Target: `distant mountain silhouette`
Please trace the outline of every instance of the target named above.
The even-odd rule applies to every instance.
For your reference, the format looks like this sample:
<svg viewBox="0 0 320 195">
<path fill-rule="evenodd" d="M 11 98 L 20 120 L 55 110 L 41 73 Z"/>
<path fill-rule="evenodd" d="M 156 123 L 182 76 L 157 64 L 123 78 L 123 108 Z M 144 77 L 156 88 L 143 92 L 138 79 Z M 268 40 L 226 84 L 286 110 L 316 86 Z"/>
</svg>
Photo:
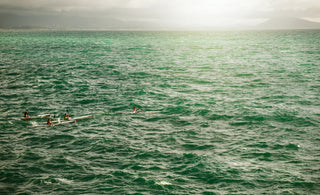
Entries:
<svg viewBox="0 0 320 195">
<path fill-rule="evenodd" d="M 255 28 L 262 29 L 273 29 L 271 30 L 280 29 L 320 29 L 320 23 L 308 21 L 303 19 L 295 18 L 272 18 L 267 21 L 263 23 L 257 25 Z"/>
</svg>

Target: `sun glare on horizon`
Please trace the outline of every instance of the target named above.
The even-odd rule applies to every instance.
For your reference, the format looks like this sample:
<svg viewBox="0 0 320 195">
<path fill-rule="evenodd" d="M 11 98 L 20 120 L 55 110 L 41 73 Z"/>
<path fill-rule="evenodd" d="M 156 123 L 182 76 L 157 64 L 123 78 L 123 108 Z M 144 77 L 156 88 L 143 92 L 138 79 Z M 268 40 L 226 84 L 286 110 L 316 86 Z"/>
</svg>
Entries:
<svg viewBox="0 0 320 195">
<path fill-rule="evenodd" d="M 257 6 L 261 8 L 262 5 L 260 1 L 253 1 L 249 0 L 238 2 L 240 1 L 234 0 L 215 1 L 205 0 L 197 1 L 197 3 L 191 0 L 188 0 L 184 3 L 171 8 L 171 14 L 170 18 L 172 22 L 180 25 L 191 26 L 189 27 L 198 26 L 227 26 L 240 24 L 244 24 L 250 22 L 254 24 L 262 20 L 260 19 L 250 19 L 250 16 L 257 10 Z"/>
</svg>

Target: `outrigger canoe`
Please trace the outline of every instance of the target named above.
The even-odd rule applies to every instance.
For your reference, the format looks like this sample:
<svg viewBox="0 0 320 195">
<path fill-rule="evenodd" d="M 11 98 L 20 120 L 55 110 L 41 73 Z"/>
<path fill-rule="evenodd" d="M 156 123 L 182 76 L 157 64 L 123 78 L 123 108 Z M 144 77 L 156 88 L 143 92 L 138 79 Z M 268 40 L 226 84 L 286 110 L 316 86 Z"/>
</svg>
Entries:
<svg viewBox="0 0 320 195">
<path fill-rule="evenodd" d="M 15 119 L 22 120 L 37 119 L 43 118 L 47 118 L 53 115 L 51 114 L 43 114 L 41 115 L 31 116 L 27 118 L 26 117 L 22 117 L 14 118 Z"/>
<path fill-rule="evenodd" d="M 76 120 L 89 118 L 93 118 L 93 115 L 85 115 L 87 116 L 74 117 L 70 117 L 70 119 L 68 120 L 61 120 L 65 122 L 70 121 Z M 58 123 L 59 124 L 60 123 L 64 123 L 59 119 L 56 121 L 52 121 L 52 122 L 54 125 Z M 46 124 L 48 122 L 42 122 Z"/>
<path fill-rule="evenodd" d="M 61 122 L 55 121 L 53 121 L 53 126 L 67 124 L 73 123 L 77 123 L 77 120 L 71 120 L 67 121 L 63 121 Z M 51 125 L 47 124 L 43 125 L 36 125 L 33 127 L 51 127 Z"/>
</svg>

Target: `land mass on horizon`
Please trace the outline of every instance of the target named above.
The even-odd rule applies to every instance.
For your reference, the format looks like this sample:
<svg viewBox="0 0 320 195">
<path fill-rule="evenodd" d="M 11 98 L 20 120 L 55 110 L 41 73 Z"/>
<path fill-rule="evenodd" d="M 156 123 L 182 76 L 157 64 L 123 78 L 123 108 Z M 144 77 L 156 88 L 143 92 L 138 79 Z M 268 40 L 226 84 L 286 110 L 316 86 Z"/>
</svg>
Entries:
<svg viewBox="0 0 320 195">
<path fill-rule="evenodd" d="M 298 18 L 290 17 L 275 17 L 268 20 L 253 27 L 254 29 L 269 30 L 279 30 L 284 29 L 282 30 L 293 29 L 320 29 L 320 23 L 310 21 Z"/>
<path fill-rule="evenodd" d="M 114 19 L 104 20 L 97 18 L 84 17 L 82 18 L 71 16 L 45 16 L 40 18 L 35 16 L 28 16 L 0 14 L 1 19 L 0 22 L 0 29 L 29 29 L 35 30 L 39 29 L 62 30 L 130 30 L 189 30 L 206 30 L 210 31 L 219 30 L 283 30 L 306 29 L 320 29 L 320 23 L 316 22 L 313 22 L 303 19 L 291 17 L 273 17 L 259 24 L 251 26 L 237 25 L 230 26 L 226 25 L 224 27 L 207 25 L 206 27 L 198 26 L 190 26 L 186 25 L 176 26 L 163 23 L 154 23 L 150 21 L 138 21 L 134 22 L 130 21 L 125 21 Z"/>
</svg>

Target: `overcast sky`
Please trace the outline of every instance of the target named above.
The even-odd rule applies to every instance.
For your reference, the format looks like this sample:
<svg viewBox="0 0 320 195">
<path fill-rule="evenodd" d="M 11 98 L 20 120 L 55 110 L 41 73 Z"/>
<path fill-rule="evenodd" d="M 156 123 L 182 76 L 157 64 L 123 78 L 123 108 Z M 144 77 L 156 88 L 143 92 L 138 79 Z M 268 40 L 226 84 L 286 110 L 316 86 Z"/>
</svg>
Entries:
<svg viewBox="0 0 320 195">
<path fill-rule="evenodd" d="M 214 27 L 219 27 L 243 25 L 253 25 L 273 17 L 292 17 L 308 19 L 308 20 L 320 22 L 320 0 L 0 0 L 0 25 L 29 25 L 40 26 L 47 25 L 99 28 L 125 29 L 136 28 L 172 28 Z"/>
</svg>

